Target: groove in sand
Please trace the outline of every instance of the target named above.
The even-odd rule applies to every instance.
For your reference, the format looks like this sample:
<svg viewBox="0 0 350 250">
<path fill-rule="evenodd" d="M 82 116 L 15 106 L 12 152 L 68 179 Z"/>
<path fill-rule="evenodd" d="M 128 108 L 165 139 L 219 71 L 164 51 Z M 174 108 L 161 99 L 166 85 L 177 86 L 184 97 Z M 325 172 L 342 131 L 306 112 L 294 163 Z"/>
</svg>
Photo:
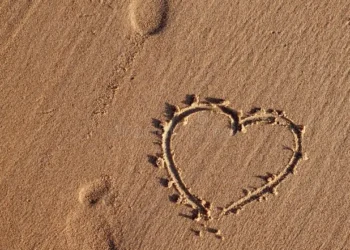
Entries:
<svg viewBox="0 0 350 250">
<path fill-rule="evenodd" d="M 265 184 L 251 192 L 249 192 L 243 197 L 236 201 L 233 201 L 222 208 L 217 207 L 216 209 L 222 210 L 216 219 L 218 219 L 225 215 L 232 213 L 236 213 L 246 205 L 261 198 L 268 193 L 276 193 L 276 187 L 290 174 L 294 173 L 297 165 L 302 158 L 303 154 L 302 147 L 302 139 L 304 131 L 304 126 L 298 125 L 288 118 L 283 111 L 271 109 L 267 110 L 256 108 L 247 114 L 242 115 L 242 113 L 228 107 L 228 103 L 223 101 L 218 102 L 212 100 L 201 102 L 195 97 L 192 104 L 182 109 L 176 107 L 170 120 L 161 124 L 162 130 L 162 140 L 161 144 L 162 152 L 162 157 L 158 158 L 158 162 L 162 163 L 166 169 L 171 180 L 170 181 L 180 196 L 181 202 L 190 206 L 196 211 L 194 219 L 198 220 L 202 219 L 207 220 L 213 219 L 212 214 L 212 203 L 204 200 L 191 192 L 189 187 L 185 184 L 181 175 L 181 170 L 177 165 L 174 159 L 174 154 L 172 150 L 172 136 L 178 124 L 186 121 L 188 117 L 198 112 L 202 112 L 207 111 L 226 116 L 230 122 L 233 136 L 239 132 L 245 133 L 247 127 L 255 125 L 277 125 L 288 129 L 293 134 L 294 142 L 293 154 L 288 163 L 281 172 L 268 178 Z"/>
</svg>

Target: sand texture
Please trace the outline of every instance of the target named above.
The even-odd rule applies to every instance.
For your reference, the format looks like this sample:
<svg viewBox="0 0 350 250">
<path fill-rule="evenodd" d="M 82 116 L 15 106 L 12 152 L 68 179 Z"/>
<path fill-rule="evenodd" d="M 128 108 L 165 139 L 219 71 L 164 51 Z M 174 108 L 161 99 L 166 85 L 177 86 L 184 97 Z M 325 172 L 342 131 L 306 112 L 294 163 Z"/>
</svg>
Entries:
<svg viewBox="0 0 350 250">
<path fill-rule="evenodd" d="M 0 7 L 0 250 L 48 250 L 185 249 L 295 249 L 350 250 L 350 4 L 349 0 L 301 1 L 272 0 L 260 1 L 82 0 L 78 1 L 2 0 Z"/>
</svg>

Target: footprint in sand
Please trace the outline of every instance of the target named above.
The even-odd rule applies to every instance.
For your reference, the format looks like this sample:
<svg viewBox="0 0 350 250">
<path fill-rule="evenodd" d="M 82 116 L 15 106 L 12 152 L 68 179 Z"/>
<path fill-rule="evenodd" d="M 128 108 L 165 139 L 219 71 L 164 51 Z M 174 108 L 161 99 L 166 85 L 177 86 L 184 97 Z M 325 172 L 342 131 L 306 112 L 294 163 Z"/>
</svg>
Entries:
<svg viewBox="0 0 350 250">
<path fill-rule="evenodd" d="M 131 23 L 133 27 L 139 34 L 144 35 L 149 35 L 157 33 L 165 26 L 167 13 L 167 4 L 166 0 L 132 0 L 130 6 L 130 17 Z"/>
<path fill-rule="evenodd" d="M 121 238 L 121 229 L 117 222 L 118 221 L 115 215 L 115 191 L 109 177 L 102 177 L 80 188 L 78 199 L 80 203 L 78 209 L 68 216 L 67 221 L 67 226 L 66 230 L 67 234 L 67 241 L 69 249 L 100 250 L 114 250 L 119 249 Z"/>
<path fill-rule="evenodd" d="M 106 114 L 108 110 L 108 106 L 112 103 L 116 91 L 125 79 L 128 81 L 133 78 L 128 73 L 132 67 L 132 66 L 137 54 L 141 51 L 145 42 L 150 35 L 158 34 L 166 26 L 168 11 L 168 7 L 167 0 L 131 0 L 129 7 L 129 20 L 134 34 L 129 38 L 129 42 L 125 44 L 123 53 L 119 56 L 115 70 L 115 78 L 111 83 L 107 85 L 105 91 L 96 99 L 96 106 L 93 111 L 93 115 Z M 129 75 L 130 79 L 126 78 Z"/>
</svg>

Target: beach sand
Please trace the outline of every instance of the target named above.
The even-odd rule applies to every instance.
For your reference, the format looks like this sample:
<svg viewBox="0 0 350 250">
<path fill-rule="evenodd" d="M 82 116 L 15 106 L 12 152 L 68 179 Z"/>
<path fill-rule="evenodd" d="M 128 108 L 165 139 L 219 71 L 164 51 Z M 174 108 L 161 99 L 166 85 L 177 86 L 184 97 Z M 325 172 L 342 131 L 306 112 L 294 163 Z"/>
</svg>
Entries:
<svg viewBox="0 0 350 250">
<path fill-rule="evenodd" d="M 5 0 L 0 2 L 0 171 L 0 249 L 175 249 L 350 249 L 350 136 L 350 2 L 345 0 L 331 1 L 173 1 L 157 0 L 15 1 Z"/>
</svg>

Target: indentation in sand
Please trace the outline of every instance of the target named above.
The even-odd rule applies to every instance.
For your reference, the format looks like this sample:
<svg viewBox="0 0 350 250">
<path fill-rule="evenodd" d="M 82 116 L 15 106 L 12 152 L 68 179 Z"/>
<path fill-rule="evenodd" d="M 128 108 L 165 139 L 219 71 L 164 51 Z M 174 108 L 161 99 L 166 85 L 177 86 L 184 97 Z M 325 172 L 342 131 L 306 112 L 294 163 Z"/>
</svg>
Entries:
<svg viewBox="0 0 350 250">
<path fill-rule="evenodd" d="M 106 176 L 92 182 L 82 187 L 79 192 L 79 202 L 82 204 L 89 206 L 96 204 L 109 190 L 111 184 L 110 181 L 109 177 Z"/>
<path fill-rule="evenodd" d="M 119 55 L 115 65 L 113 74 L 112 79 L 105 88 L 101 95 L 95 100 L 95 106 L 93 110 L 93 116 L 98 116 L 104 115 L 108 113 L 108 107 L 111 105 L 120 86 L 124 81 L 130 72 L 132 68 L 133 63 L 138 54 L 142 49 L 143 45 L 147 38 L 137 33 L 130 37 L 129 38 L 125 45 L 124 51 Z"/>
<path fill-rule="evenodd" d="M 109 176 L 105 176 L 83 186 L 79 191 L 79 195 L 78 199 L 80 204 L 75 211 L 68 216 L 66 229 L 67 241 L 69 249 L 106 250 L 116 250 L 120 244 L 122 236 L 120 225 L 117 224 L 117 219 L 115 215 L 115 208 L 110 198 L 115 196 Z"/>
<path fill-rule="evenodd" d="M 111 81 L 107 85 L 104 90 L 95 101 L 92 115 L 97 118 L 108 113 L 108 108 L 112 103 L 115 97 L 115 95 L 120 86 L 125 80 L 129 81 L 133 79 L 131 75 L 129 80 L 125 77 L 129 76 L 134 60 L 143 47 L 143 45 L 149 36 L 158 33 L 165 27 L 166 23 L 168 9 L 167 0 L 131 0 L 129 8 L 129 16 L 132 28 L 136 31 L 132 36 L 127 38 L 123 52 L 119 55 L 113 72 Z"/>
<path fill-rule="evenodd" d="M 149 35 L 157 33 L 165 26 L 167 11 L 167 4 L 165 0 L 132 0 L 130 7 L 130 18 L 132 26 L 136 31 L 142 35 Z"/>
<path fill-rule="evenodd" d="M 197 221 L 204 220 L 219 219 L 231 213 L 236 214 L 251 202 L 266 199 L 266 195 L 270 193 L 277 195 L 276 189 L 289 175 L 294 173 L 297 165 L 303 156 L 302 141 L 304 130 L 304 126 L 295 124 L 282 110 L 254 108 L 249 113 L 244 114 L 229 107 L 229 103 L 226 100 L 209 98 L 201 102 L 197 96 L 191 96 L 189 105 L 183 108 L 169 105 L 167 107 L 166 113 L 168 117 L 167 121 L 161 122 L 157 122 L 153 121 L 153 124 L 161 130 L 161 145 L 162 153 L 154 162 L 159 167 L 165 167 L 169 177 L 168 186 L 174 187 L 178 194 L 175 202 L 187 205 L 193 208 L 193 216 L 190 217 Z M 291 149 L 293 153 L 287 165 L 279 173 L 269 174 L 265 179 L 265 183 L 260 187 L 248 192 L 241 198 L 228 204 L 223 207 L 219 207 L 197 195 L 185 184 L 180 168 L 176 163 L 172 146 L 172 137 L 176 128 L 180 124 L 187 123 L 188 118 L 198 112 L 213 112 L 216 114 L 225 116 L 229 120 L 232 133 L 234 135 L 241 132 L 246 133 L 249 127 L 255 125 L 268 125 L 277 126 L 286 129 L 292 133 L 294 140 L 294 147 Z"/>
</svg>

